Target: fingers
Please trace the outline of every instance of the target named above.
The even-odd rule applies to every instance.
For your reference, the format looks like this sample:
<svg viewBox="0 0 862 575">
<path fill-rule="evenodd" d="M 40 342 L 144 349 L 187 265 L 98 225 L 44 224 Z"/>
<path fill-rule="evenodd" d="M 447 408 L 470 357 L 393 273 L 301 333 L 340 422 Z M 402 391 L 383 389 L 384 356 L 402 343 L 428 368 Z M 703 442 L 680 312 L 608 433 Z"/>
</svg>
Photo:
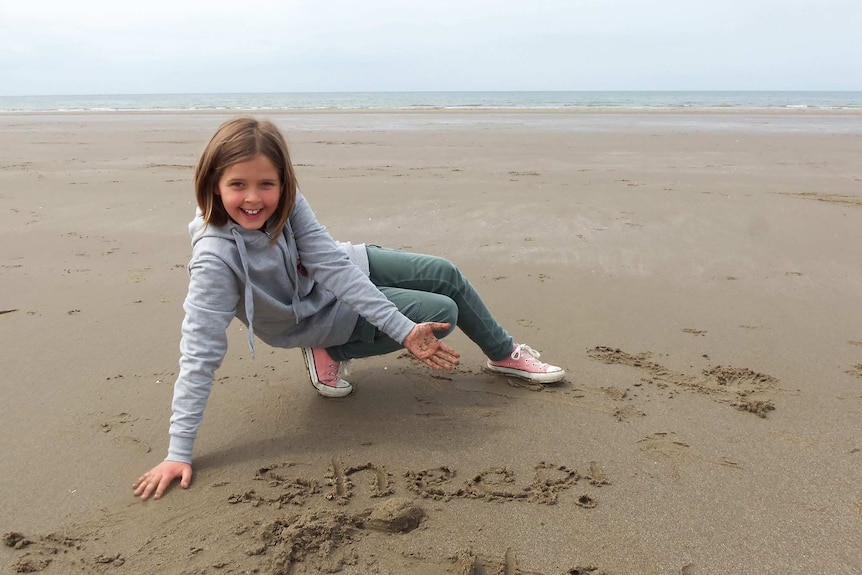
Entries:
<svg viewBox="0 0 862 575">
<path fill-rule="evenodd" d="M 433 352 L 435 356 L 440 358 L 451 365 L 458 365 L 460 356 L 460 354 L 448 345 L 439 340 L 438 341 L 437 349 Z"/>
<path fill-rule="evenodd" d="M 438 340 L 433 353 L 427 358 L 434 362 L 437 366 L 446 368 L 446 369 L 451 371 L 453 367 L 458 365 L 460 354 L 453 349 Z"/>
<path fill-rule="evenodd" d="M 453 368 L 459 364 L 459 362 L 456 356 L 448 355 L 436 356 L 440 364 L 447 369 L 451 371 Z"/>
<path fill-rule="evenodd" d="M 458 354 L 451 354 L 438 349 L 434 354 L 429 357 L 422 360 L 425 364 L 434 369 L 438 369 L 443 368 L 451 372 L 458 363 Z"/>
<path fill-rule="evenodd" d="M 137 480 L 133 485 L 135 496 L 139 496 L 143 500 L 147 500 L 151 495 L 157 484 L 157 482 L 152 479 L 148 473 Z"/>
<path fill-rule="evenodd" d="M 137 480 L 133 485 L 135 496 L 139 496 L 143 500 L 148 500 L 152 495 L 154 499 L 160 499 L 171 482 L 174 479 L 168 475 L 163 475 L 147 474 Z"/>
<path fill-rule="evenodd" d="M 451 365 L 436 357 L 433 357 L 422 360 L 425 364 L 435 370 L 439 370 L 442 368 L 448 371 L 452 371 L 453 367 Z"/>
<path fill-rule="evenodd" d="M 134 494 L 136 496 L 140 496 L 142 500 L 148 499 L 152 494 L 158 483 L 158 482 L 149 472 L 142 476 L 133 484 Z"/>
<path fill-rule="evenodd" d="M 457 364 L 457 360 L 461 355 L 455 350 L 442 341 L 438 340 L 439 342 L 439 349 L 450 357 L 455 360 L 454 363 Z"/>
<path fill-rule="evenodd" d="M 164 474 L 158 482 L 155 491 L 154 499 L 158 500 L 163 496 L 165 491 L 172 481 L 174 479 Z"/>
<path fill-rule="evenodd" d="M 135 497 L 141 496 L 144 491 L 146 487 L 146 480 L 144 477 L 140 477 L 133 485 L 133 493 Z"/>
<path fill-rule="evenodd" d="M 159 500 L 164 494 L 170 485 L 177 476 L 181 478 L 181 486 L 186 489 L 190 486 L 192 475 L 192 471 L 191 466 L 186 465 L 179 469 L 163 469 L 164 463 L 148 472 L 135 481 L 132 487 L 134 491 L 134 495 L 142 500 L 146 500 L 152 497 Z"/>
</svg>

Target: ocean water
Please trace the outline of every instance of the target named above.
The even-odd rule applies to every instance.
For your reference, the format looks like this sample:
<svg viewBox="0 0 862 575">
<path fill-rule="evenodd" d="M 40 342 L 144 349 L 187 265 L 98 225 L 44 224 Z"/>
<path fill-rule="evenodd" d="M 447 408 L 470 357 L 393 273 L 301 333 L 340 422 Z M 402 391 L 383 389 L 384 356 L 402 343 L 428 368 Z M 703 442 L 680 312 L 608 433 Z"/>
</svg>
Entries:
<svg viewBox="0 0 862 575">
<path fill-rule="evenodd" d="M 291 93 L 154 94 L 43 96 L 0 96 L 0 113 L 70 111 L 188 111 L 201 110 L 224 111 L 351 110 L 514 110 L 594 109 L 645 110 L 729 109 L 750 110 L 779 109 L 862 110 L 862 92 L 788 91 L 771 92 L 763 91 L 600 91 L 556 92 L 526 91 L 498 92 L 361 92 Z"/>
</svg>

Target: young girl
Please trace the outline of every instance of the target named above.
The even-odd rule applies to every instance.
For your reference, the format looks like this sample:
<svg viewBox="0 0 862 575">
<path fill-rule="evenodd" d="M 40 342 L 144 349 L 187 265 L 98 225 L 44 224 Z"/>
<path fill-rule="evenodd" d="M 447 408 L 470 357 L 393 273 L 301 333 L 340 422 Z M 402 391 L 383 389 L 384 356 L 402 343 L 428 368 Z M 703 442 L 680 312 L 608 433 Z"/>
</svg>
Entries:
<svg viewBox="0 0 862 575">
<path fill-rule="evenodd" d="M 363 245 L 335 242 L 318 221 L 298 187 L 285 140 L 273 123 L 240 117 L 221 125 L 199 158 L 194 179 L 198 213 L 189 226 L 193 246 L 188 293 L 184 303 L 179 376 L 175 383 L 167 458 L 133 483 L 135 496 L 160 498 L 174 479 L 180 478 L 183 489 L 191 485 L 193 445 L 215 375 L 227 349 L 227 327 L 235 316 L 248 327 L 248 345 L 254 354 L 254 334 L 273 347 L 301 348 L 312 386 L 324 397 L 344 397 L 352 392 L 351 384 L 339 377 L 339 369 L 347 360 L 389 353 L 404 348 L 430 368 L 451 370 L 458 363 L 459 353 L 440 340 L 457 326 L 487 354 L 487 370 L 542 383 L 559 382 L 566 374 L 561 368 L 538 361 L 539 353 L 515 341 L 494 319 L 471 284 L 452 263 L 440 258 Z"/>
</svg>

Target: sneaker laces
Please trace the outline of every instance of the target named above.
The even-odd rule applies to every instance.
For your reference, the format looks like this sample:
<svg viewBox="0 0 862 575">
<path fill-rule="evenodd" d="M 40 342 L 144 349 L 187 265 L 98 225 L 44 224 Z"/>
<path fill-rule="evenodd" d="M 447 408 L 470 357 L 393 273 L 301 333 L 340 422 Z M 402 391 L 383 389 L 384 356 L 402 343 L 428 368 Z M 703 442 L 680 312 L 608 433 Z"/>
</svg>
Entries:
<svg viewBox="0 0 862 575">
<path fill-rule="evenodd" d="M 351 366 L 352 360 L 341 361 L 340 363 L 337 375 L 345 377 L 345 378 L 349 376 L 351 371 Z"/>
<path fill-rule="evenodd" d="M 326 386 L 331 382 L 334 384 L 340 379 L 350 376 L 351 360 L 339 362 L 335 361 L 329 365 L 329 369 L 326 374 L 327 379 Z"/>
<path fill-rule="evenodd" d="M 327 379 L 333 378 L 337 378 L 339 370 L 339 362 L 332 362 L 325 365 L 324 369 L 320 370 Z"/>
<path fill-rule="evenodd" d="M 547 365 L 542 362 L 538 361 L 540 357 L 540 353 L 529 346 L 525 344 L 518 344 L 515 349 L 511 354 L 511 358 L 516 361 L 521 358 L 522 352 L 528 354 L 537 360 L 537 362 L 542 365 Z"/>
</svg>

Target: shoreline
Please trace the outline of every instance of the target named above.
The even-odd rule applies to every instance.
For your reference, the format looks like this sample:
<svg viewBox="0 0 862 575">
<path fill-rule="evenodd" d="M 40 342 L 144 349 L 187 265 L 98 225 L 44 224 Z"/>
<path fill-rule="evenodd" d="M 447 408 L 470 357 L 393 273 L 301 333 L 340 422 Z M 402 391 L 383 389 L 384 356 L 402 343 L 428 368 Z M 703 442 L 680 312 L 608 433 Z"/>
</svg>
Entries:
<svg viewBox="0 0 862 575">
<path fill-rule="evenodd" d="M 862 91 L 732 91 L 679 90 L 675 91 L 481 91 L 307 92 L 263 93 L 125 94 L 29 96 L 0 96 L 0 106 L 10 111 L 121 111 L 125 110 L 156 111 L 190 111 L 194 110 L 231 111 L 245 111 L 254 110 L 323 112 L 328 111 L 396 111 L 405 112 L 426 110 L 479 112 L 484 111 L 574 110 L 578 111 L 631 110 L 758 110 L 862 110 Z"/>
<path fill-rule="evenodd" d="M 351 115 L 382 114 L 388 115 L 397 114 L 435 115 L 452 114 L 504 115 L 508 114 L 521 115 L 665 115 L 669 114 L 740 115 L 754 114 L 773 115 L 839 115 L 862 116 L 862 108 L 804 108 L 786 107 L 782 108 L 764 107 L 657 107 L 625 108 L 595 106 L 591 107 L 549 108 L 431 108 L 411 109 L 407 108 L 351 109 L 332 108 L 320 109 L 242 108 L 195 110 L 172 109 L 158 110 L 135 109 L 99 110 L 49 110 L 27 111 L 0 111 L 0 116 L 81 115 L 105 115 L 118 114 L 141 115 L 223 115 L 227 114 L 330 115 L 338 114 Z"/>
<path fill-rule="evenodd" d="M 730 109 L 708 110 L 519 110 L 389 110 L 298 110 L 292 111 L 276 110 L 116 111 L 97 111 L 0 113 L 0 130 L 22 122 L 55 122 L 59 126 L 84 120 L 109 130 L 109 123 L 147 121 L 157 123 L 165 130 L 170 130 L 176 122 L 211 126 L 230 118 L 245 115 L 271 119 L 286 129 L 288 134 L 319 131 L 328 133 L 342 131 L 354 133 L 392 132 L 397 133 L 445 131 L 466 133 L 475 130 L 493 130 L 509 134 L 534 132 L 549 133 L 680 133 L 701 131 L 716 133 L 778 134 L 782 133 L 841 134 L 845 135 L 862 134 L 862 110 L 750 110 Z"/>
</svg>

